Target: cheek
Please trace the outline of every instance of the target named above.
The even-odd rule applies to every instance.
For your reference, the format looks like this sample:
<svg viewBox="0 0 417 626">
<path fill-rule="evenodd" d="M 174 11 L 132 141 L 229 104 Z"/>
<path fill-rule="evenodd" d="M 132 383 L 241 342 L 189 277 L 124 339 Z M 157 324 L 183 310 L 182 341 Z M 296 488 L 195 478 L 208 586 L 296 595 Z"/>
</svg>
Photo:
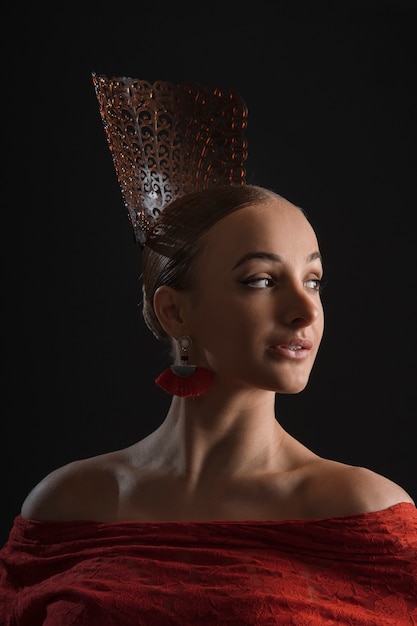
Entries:
<svg viewBox="0 0 417 626">
<path fill-rule="evenodd" d="M 224 345 L 227 349 L 227 345 L 233 342 L 234 338 L 237 338 L 245 333 L 243 321 L 239 315 L 239 312 L 232 311 L 226 307 L 222 307 L 220 303 L 218 306 L 206 311 L 201 334 L 202 338 L 206 344 Z"/>
<path fill-rule="evenodd" d="M 217 371 L 219 367 L 228 369 L 231 364 L 235 369 L 237 364 L 246 362 L 250 359 L 249 354 L 253 353 L 261 343 L 259 335 L 256 331 L 259 324 L 259 316 L 257 322 L 248 315 L 248 311 L 244 312 L 240 306 L 238 308 L 222 305 L 220 301 L 216 307 L 207 308 L 204 313 L 204 320 L 201 316 L 202 325 L 199 330 L 199 334 L 196 338 L 204 353 L 206 358 Z"/>
<path fill-rule="evenodd" d="M 324 311 L 322 306 L 322 304 L 320 308 L 319 315 L 318 326 L 320 334 L 320 338 L 323 336 L 325 324 Z"/>
</svg>

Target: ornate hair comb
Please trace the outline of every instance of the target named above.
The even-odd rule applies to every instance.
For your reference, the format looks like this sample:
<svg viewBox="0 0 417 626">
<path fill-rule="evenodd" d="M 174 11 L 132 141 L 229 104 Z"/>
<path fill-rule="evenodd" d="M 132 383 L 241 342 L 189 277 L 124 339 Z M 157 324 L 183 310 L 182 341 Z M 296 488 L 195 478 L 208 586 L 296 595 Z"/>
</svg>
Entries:
<svg viewBox="0 0 417 626">
<path fill-rule="evenodd" d="M 155 221 L 167 204 L 176 198 L 190 192 L 222 185 L 245 185 L 245 171 L 243 164 L 247 157 L 247 143 L 243 133 L 247 125 L 247 108 L 240 96 L 229 88 L 214 86 L 201 86 L 195 83 L 180 84 L 158 81 L 152 84 L 146 81 L 127 77 L 110 77 L 93 73 L 92 76 L 100 112 L 122 195 L 134 232 L 135 240 L 143 247 Z"/>
</svg>

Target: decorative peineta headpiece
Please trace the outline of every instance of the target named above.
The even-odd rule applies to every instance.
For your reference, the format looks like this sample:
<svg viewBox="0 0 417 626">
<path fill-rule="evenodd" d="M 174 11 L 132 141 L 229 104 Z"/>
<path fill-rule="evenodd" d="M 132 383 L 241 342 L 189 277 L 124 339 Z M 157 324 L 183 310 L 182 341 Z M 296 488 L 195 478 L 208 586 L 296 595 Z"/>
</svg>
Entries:
<svg viewBox="0 0 417 626">
<path fill-rule="evenodd" d="M 175 85 L 168 82 L 158 81 L 153 84 L 146 81 L 125 77 L 110 78 L 92 73 L 101 116 L 123 198 L 133 228 L 136 241 L 143 247 L 154 226 L 156 219 L 170 201 L 187 193 L 222 185 L 245 185 L 245 171 L 243 164 L 247 157 L 247 143 L 243 133 L 247 123 L 247 108 L 240 96 L 228 87 L 203 86 L 193 83 Z"/>
</svg>

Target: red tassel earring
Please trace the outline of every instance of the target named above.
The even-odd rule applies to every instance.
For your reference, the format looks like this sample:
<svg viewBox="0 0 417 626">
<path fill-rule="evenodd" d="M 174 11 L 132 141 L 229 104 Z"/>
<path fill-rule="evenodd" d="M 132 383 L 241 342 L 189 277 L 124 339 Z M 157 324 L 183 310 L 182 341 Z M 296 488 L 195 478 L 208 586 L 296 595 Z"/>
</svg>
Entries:
<svg viewBox="0 0 417 626">
<path fill-rule="evenodd" d="M 173 365 L 161 373 L 155 380 L 156 384 L 169 394 L 184 397 L 196 397 L 205 393 L 211 386 L 214 375 L 211 371 L 206 368 L 188 364 L 188 356 L 187 351 L 192 342 L 189 336 L 183 335 L 177 341 L 180 351 L 180 365 Z"/>
</svg>

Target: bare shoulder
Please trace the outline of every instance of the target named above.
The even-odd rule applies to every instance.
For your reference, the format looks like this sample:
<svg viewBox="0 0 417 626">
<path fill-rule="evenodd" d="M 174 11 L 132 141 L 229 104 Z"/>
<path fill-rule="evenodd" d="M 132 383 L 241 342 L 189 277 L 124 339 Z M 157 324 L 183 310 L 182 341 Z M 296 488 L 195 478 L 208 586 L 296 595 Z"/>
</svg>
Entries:
<svg viewBox="0 0 417 626">
<path fill-rule="evenodd" d="M 315 500 L 320 503 L 324 509 L 329 508 L 328 515 L 345 515 L 379 511 L 403 502 L 415 503 L 409 494 L 399 485 L 388 478 L 374 471 L 364 467 L 350 465 L 330 460 L 322 460 L 317 462 L 312 481 Z"/>
<path fill-rule="evenodd" d="M 23 518 L 47 521 L 62 521 L 78 519 L 100 519 L 105 520 L 110 517 L 117 506 L 118 496 L 118 468 L 120 464 L 120 452 L 113 452 L 89 458 L 73 461 L 53 471 L 47 475 L 30 491 L 21 508 L 21 514 Z"/>
</svg>

